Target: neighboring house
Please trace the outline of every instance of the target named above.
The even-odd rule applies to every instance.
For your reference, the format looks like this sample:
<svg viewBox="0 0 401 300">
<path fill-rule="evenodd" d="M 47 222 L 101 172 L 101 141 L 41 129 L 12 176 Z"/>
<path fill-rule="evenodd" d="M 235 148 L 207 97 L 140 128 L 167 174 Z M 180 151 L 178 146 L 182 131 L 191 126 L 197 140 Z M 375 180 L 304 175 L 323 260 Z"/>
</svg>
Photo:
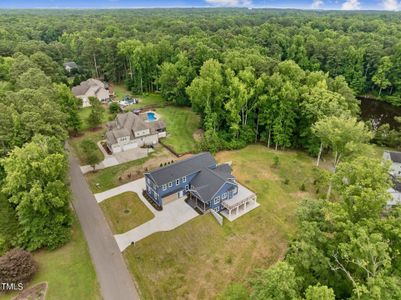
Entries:
<svg viewBox="0 0 401 300">
<path fill-rule="evenodd" d="M 74 62 L 67 62 L 63 64 L 65 70 L 70 73 L 72 70 L 77 69 L 78 69 L 78 67 L 76 63 Z"/>
<path fill-rule="evenodd" d="M 401 182 L 399 178 L 401 178 L 401 152 L 389 151 L 385 151 L 383 155 L 384 159 L 391 162 L 390 173 L 391 178 L 393 183 L 393 187 L 388 190 L 392 197 L 392 199 L 387 203 L 386 207 L 389 208 L 393 207 L 397 205 L 401 205 Z"/>
<path fill-rule="evenodd" d="M 390 161 L 391 163 L 390 173 L 394 176 L 399 177 L 401 177 L 401 152 L 389 151 L 385 151 L 383 155 L 383 158 L 386 160 Z"/>
<path fill-rule="evenodd" d="M 244 213 L 257 206 L 256 199 L 256 195 L 241 185 L 237 183 L 235 178 L 232 174 L 231 166 L 227 164 L 218 165 L 212 155 L 208 152 L 204 152 L 193 156 L 189 158 L 155 170 L 145 174 L 146 188 L 147 195 L 156 203 L 161 206 L 165 205 L 170 202 L 184 197 L 188 199 L 189 204 L 203 212 L 213 209 L 216 212 L 225 211 L 226 214 L 231 216 L 231 211 Z"/>
<path fill-rule="evenodd" d="M 146 120 L 146 115 L 137 115 L 131 112 L 130 112 L 117 115 L 115 120 L 108 123 L 107 126 L 106 138 L 108 147 L 112 153 L 116 153 L 132 149 L 146 145 L 153 145 L 158 143 L 160 137 L 166 137 L 166 127 L 163 121 L 159 120 L 148 122 Z"/>
<path fill-rule="evenodd" d="M 89 97 L 94 97 L 96 98 L 100 101 L 108 101 L 110 98 L 110 94 L 109 90 L 106 89 L 106 85 L 101 81 L 93 78 L 87 80 L 80 83 L 80 85 L 73 87 L 72 90 L 73 94 L 78 98 L 82 99 L 82 101 L 83 107 L 87 107 L 91 105 L 90 104 Z"/>
</svg>

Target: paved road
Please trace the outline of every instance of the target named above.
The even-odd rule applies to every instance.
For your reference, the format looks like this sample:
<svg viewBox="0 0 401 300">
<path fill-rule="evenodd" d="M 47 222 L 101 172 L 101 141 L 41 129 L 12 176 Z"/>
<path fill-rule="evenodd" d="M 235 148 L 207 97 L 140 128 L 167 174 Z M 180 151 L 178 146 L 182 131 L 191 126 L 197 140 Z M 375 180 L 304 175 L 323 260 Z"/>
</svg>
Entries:
<svg viewBox="0 0 401 300">
<path fill-rule="evenodd" d="M 89 188 L 87 183 L 80 170 L 78 162 L 74 155 L 70 152 L 70 171 L 69 171 L 71 187 L 73 195 L 73 205 L 78 217 L 89 247 L 90 254 L 95 267 L 98 280 L 100 284 L 101 294 L 105 300 L 138 300 L 139 296 L 133 281 L 110 229 L 104 217 L 102 212 Z"/>
<path fill-rule="evenodd" d="M 171 202 L 163 206 L 163 211 L 158 211 L 152 207 L 148 201 L 142 196 L 142 191 L 145 187 L 145 178 L 139 179 L 101 193 L 95 194 L 95 198 L 99 202 L 122 193 L 129 191 L 136 192 L 141 200 L 154 215 L 154 218 L 147 222 L 122 234 L 118 234 L 114 236 L 117 242 L 119 249 L 123 251 L 130 246 L 132 242 L 137 242 L 153 233 L 172 230 L 198 216 L 198 213 L 184 201 L 184 197 Z"/>
</svg>

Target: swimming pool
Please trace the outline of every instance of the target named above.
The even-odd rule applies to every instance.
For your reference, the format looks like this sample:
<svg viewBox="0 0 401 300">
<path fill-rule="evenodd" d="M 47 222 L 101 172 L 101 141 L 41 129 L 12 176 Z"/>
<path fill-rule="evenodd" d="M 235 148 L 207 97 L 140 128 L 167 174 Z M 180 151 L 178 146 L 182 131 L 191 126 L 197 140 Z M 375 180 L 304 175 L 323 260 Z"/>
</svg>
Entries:
<svg viewBox="0 0 401 300">
<path fill-rule="evenodd" d="M 147 120 L 149 121 L 153 121 L 157 120 L 157 119 L 154 112 L 147 112 Z"/>
</svg>

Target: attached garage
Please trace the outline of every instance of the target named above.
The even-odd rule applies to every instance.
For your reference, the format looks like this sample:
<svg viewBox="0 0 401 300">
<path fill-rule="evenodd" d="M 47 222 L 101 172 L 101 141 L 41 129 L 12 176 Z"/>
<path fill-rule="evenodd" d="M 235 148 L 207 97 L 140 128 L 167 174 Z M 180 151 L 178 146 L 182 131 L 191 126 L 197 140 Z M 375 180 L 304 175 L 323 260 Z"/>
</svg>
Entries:
<svg viewBox="0 0 401 300">
<path fill-rule="evenodd" d="M 169 203 L 178 199 L 179 197 L 178 198 L 178 193 L 174 193 L 170 195 L 165 197 L 161 200 L 163 200 L 163 205 L 165 205 Z"/>
<path fill-rule="evenodd" d="M 122 152 L 122 150 L 121 146 L 120 146 L 117 144 L 113 145 L 112 146 L 112 151 L 113 153 L 117 153 Z"/>
<path fill-rule="evenodd" d="M 138 147 L 138 144 L 136 143 L 129 143 L 131 144 L 127 144 L 122 146 L 122 150 L 125 151 L 133 149 Z"/>
</svg>

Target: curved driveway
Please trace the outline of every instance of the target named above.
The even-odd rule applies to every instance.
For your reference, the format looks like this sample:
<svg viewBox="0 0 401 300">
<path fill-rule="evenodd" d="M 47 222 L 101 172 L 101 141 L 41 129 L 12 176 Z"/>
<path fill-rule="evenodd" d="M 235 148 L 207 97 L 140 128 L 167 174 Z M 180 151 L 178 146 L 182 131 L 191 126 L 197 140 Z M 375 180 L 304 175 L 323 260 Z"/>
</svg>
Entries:
<svg viewBox="0 0 401 300">
<path fill-rule="evenodd" d="M 88 244 L 91 257 L 94 264 L 102 295 L 104 300 L 135 300 L 139 299 L 139 295 L 136 289 L 132 278 L 126 266 L 118 246 L 106 221 L 102 212 L 89 188 L 88 184 L 81 172 L 77 159 L 70 151 L 69 159 L 70 167 L 69 171 L 71 188 L 73 195 L 73 206 L 78 216 L 83 232 Z"/>
</svg>

